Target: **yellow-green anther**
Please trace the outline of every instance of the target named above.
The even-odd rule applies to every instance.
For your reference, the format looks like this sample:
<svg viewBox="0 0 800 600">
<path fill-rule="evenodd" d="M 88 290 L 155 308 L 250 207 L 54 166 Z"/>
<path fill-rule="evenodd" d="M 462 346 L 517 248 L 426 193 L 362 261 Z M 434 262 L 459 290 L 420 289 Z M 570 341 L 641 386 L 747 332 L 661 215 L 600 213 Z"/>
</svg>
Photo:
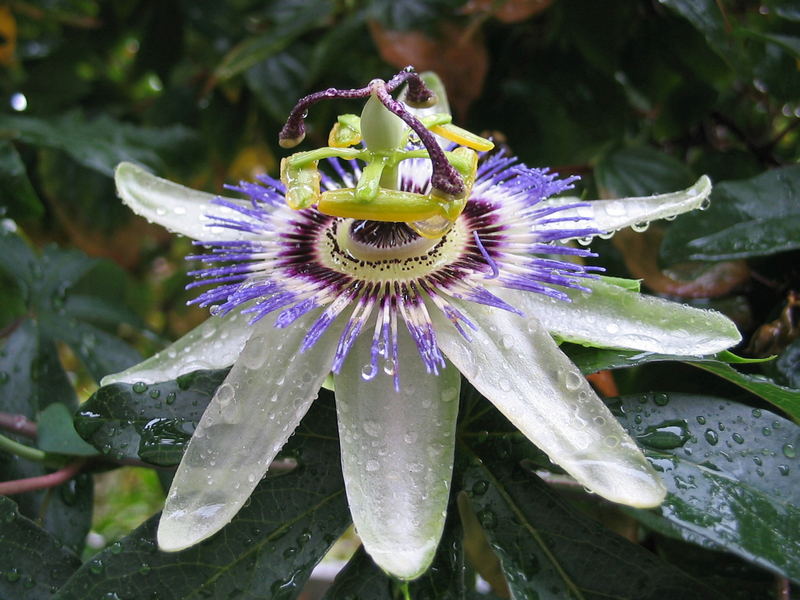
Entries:
<svg viewBox="0 0 800 600">
<path fill-rule="evenodd" d="M 480 151 L 488 151 L 494 148 L 494 143 L 491 141 L 450 123 L 436 124 L 430 126 L 430 131 L 461 146 L 465 146 Z"/>
<path fill-rule="evenodd" d="M 336 148 L 344 148 L 352 146 L 360 142 L 362 138 L 361 133 L 360 118 L 356 115 L 350 114 L 338 115 L 337 122 L 330 132 L 328 141 L 329 145 Z"/>
<path fill-rule="evenodd" d="M 382 180 L 382 175 L 387 165 L 388 159 L 385 157 L 375 157 L 372 161 L 368 162 L 364 168 L 356 186 L 355 197 L 357 201 L 364 202 L 369 202 L 375 199 L 380 189 Z"/>
<path fill-rule="evenodd" d="M 409 128 L 400 118 L 388 110 L 373 93 L 366 103 L 361 114 L 361 130 L 362 138 L 371 152 L 388 152 L 401 149 L 405 146 Z"/>
<path fill-rule="evenodd" d="M 452 115 L 445 113 L 437 113 L 430 115 L 426 116 L 421 119 L 426 128 L 430 129 L 435 126 L 448 124 L 452 122 Z"/>
<path fill-rule="evenodd" d="M 295 210 L 305 209 L 317 203 L 320 197 L 320 176 L 317 166 L 317 162 L 305 163 L 302 167 L 293 166 L 288 159 L 284 158 L 281 162 L 281 180 L 286 189 L 285 199 L 289 207 Z"/>
<path fill-rule="evenodd" d="M 374 199 L 370 202 L 363 203 L 357 199 L 353 188 L 330 190 L 323 193 L 318 205 L 318 210 L 325 214 L 339 217 L 388 222 L 409 222 L 427 219 L 438 215 L 441 211 L 440 206 L 429 197 L 424 195 L 380 188 Z"/>
</svg>

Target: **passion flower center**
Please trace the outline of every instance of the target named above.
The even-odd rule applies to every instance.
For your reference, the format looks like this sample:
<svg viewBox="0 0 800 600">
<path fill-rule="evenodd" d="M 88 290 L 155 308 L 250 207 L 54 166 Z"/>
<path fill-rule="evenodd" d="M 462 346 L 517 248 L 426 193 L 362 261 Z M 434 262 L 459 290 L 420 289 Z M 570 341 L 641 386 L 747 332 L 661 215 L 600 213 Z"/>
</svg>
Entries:
<svg viewBox="0 0 800 600">
<path fill-rule="evenodd" d="M 370 262 L 395 259 L 403 259 L 427 254 L 429 250 L 441 242 L 442 238 L 430 239 L 421 237 L 403 222 L 383 222 L 347 219 L 339 223 L 337 230 L 337 238 L 340 248 L 349 252 L 354 258 Z"/>
<path fill-rule="evenodd" d="M 318 260 L 328 268 L 362 281 L 389 281 L 408 280 L 427 276 L 435 270 L 458 260 L 465 250 L 469 237 L 461 220 L 444 236 L 434 239 L 423 238 L 403 223 L 382 223 L 349 219 L 334 219 L 320 236 L 317 251 Z"/>
</svg>

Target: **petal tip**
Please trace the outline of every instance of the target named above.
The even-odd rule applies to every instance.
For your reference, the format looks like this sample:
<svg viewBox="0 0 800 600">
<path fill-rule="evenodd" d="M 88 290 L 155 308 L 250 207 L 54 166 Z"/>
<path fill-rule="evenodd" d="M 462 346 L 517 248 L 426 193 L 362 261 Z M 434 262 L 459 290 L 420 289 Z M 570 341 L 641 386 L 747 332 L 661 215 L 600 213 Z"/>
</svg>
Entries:
<svg viewBox="0 0 800 600">
<path fill-rule="evenodd" d="M 399 579 L 409 581 L 415 579 L 424 574 L 432 562 L 434 557 L 437 544 L 431 541 L 421 546 L 408 549 L 399 549 L 392 547 L 385 549 L 370 548 L 365 544 L 366 550 L 376 564 L 388 574 Z"/>
</svg>

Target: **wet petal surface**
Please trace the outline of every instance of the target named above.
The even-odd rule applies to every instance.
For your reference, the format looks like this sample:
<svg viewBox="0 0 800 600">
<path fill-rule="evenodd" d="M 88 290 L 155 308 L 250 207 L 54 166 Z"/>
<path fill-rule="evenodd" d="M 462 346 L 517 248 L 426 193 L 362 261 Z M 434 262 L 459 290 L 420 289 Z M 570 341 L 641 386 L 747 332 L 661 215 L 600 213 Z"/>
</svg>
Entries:
<svg viewBox="0 0 800 600">
<path fill-rule="evenodd" d="M 586 279 L 581 283 L 591 289 L 591 293 L 567 289 L 571 302 L 560 301 L 537 294 L 527 294 L 512 290 L 502 290 L 499 295 L 526 315 L 539 321 L 552 333 L 566 340 L 605 347 L 623 348 L 679 355 L 705 355 L 722 351 L 738 343 L 742 338 L 734 323 L 720 313 L 691 307 L 650 296 L 643 295 L 603 281 Z"/>
<path fill-rule="evenodd" d="M 362 380 L 362 369 L 370 364 L 370 350 L 368 337 L 358 341 L 345 362 L 340 374 L 335 377 L 336 399 L 344 475 L 348 499 L 356 529 L 368 553 L 381 568 L 398 578 L 411 579 L 423 573 L 432 560 L 443 529 L 451 479 L 460 377 L 456 369 L 450 364 L 437 376 L 425 372 L 416 347 L 407 332 L 400 330 L 398 344 L 401 391 L 395 391 L 392 377 L 381 373 L 369 381 Z"/>
<path fill-rule="evenodd" d="M 246 240 L 258 238 L 255 234 L 223 227 L 210 227 L 213 221 L 207 216 L 211 214 L 222 217 L 236 218 L 237 212 L 228 207 L 212 204 L 219 196 L 198 191 L 155 176 L 137 165 L 123 162 L 115 170 L 115 180 L 119 196 L 135 213 L 172 231 L 197 240 L 209 241 L 226 240 Z M 224 197 L 225 202 L 246 206 L 248 202 Z"/>
<path fill-rule="evenodd" d="M 529 439 L 578 481 L 592 491 L 612 501 L 636 507 L 656 507 L 665 497 L 665 487 L 641 452 L 578 370 L 559 349 L 545 328 L 533 318 L 525 319 L 499 309 L 463 303 L 460 307 L 479 327 L 469 343 L 442 317 L 435 315 L 440 347 L 445 354 L 474 385 L 485 396 Z"/>
<path fill-rule="evenodd" d="M 612 232 L 622 228 L 655 220 L 672 217 L 701 207 L 710 195 L 712 187 L 710 179 L 703 175 L 693 186 L 681 191 L 658 195 L 607 200 L 595 200 L 573 208 L 568 208 L 559 212 L 559 217 L 573 219 L 577 222 L 604 232 Z M 572 197 L 564 197 L 546 200 L 541 203 L 541 208 L 563 206 L 575 203 L 579 199 Z M 545 231 L 556 228 L 560 224 L 537 224 L 537 231 Z"/>
<path fill-rule="evenodd" d="M 337 335 L 326 335 L 304 353 L 297 352 L 307 329 L 317 315 L 312 313 L 298 320 L 296 326 L 285 330 L 274 329 L 270 319 L 265 319 L 253 326 L 253 333 L 224 383 L 219 387 L 193 435 L 174 478 L 159 525 L 158 542 L 161 550 L 174 551 L 186 548 L 214 534 L 233 518 L 266 472 L 274 457 L 295 429 L 317 395 L 320 385 L 329 372 L 338 339 Z M 274 338 L 276 332 L 284 335 L 279 341 Z"/>
</svg>

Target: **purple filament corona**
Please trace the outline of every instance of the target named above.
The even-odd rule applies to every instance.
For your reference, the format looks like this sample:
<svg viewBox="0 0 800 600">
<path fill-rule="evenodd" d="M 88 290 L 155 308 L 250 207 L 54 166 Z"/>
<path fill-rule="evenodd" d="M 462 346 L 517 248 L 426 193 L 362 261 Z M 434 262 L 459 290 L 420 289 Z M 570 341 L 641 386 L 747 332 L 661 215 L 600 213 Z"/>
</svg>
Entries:
<svg viewBox="0 0 800 600">
<path fill-rule="evenodd" d="M 403 326 L 412 339 L 427 371 L 436 374 L 445 365 L 429 311 L 441 311 L 466 339 L 476 326 L 458 308 L 458 302 L 467 301 L 519 313 L 491 290 L 511 288 L 569 301 L 564 288 L 585 289 L 579 282 L 599 269 L 556 258 L 594 256 L 589 250 L 556 244 L 560 241 L 600 233 L 558 213 L 583 205 L 578 203 L 551 207 L 540 202 L 573 187 L 574 178 L 561 179 L 546 170 L 528 168 L 500 151 L 483 157 L 472 192 L 453 230 L 415 256 L 393 252 L 420 238 L 405 224 L 347 220 L 319 213 L 314 207 L 294 212 L 285 205 L 283 184 L 269 176 L 231 188 L 247 198 L 240 202 L 217 199 L 215 204 L 228 209 L 226 218 L 211 213 L 212 226 L 250 233 L 248 241 L 195 242 L 208 252 L 190 257 L 203 265 L 190 273 L 197 279 L 187 287 L 211 285 L 192 302 L 221 314 L 237 309 L 251 316 L 252 323 L 273 314 L 276 328 L 290 327 L 303 315 L 320 310 L 309 327 L 300 350 L 309 349 L 339 319 L 344 319 L 333 365 L 334 372 L 339 372 L 351 348 L 361 336 L 370 336 L 370 364 L 364 366 L 363 377 L 369 379 L 383 369 L 399 390 L 398 337 Z M 431 190 L 430 161 L 413 158 L 400 164 L 401 189 L 425 193 Z M 332 160 L 328 161 L 334 175 L 323 175 L 322 183 L 327 190 L 352 185 L 360 171 L 355 161 Z M 362 247 L 366 245 L 375 249 L 374 259 L 359 258 L 340 245 L 342 231 Z M 563 230 L 551 225 L 563 222 Z M 551 224 L 544 230 L 536 226 Z"/>
</svg>

